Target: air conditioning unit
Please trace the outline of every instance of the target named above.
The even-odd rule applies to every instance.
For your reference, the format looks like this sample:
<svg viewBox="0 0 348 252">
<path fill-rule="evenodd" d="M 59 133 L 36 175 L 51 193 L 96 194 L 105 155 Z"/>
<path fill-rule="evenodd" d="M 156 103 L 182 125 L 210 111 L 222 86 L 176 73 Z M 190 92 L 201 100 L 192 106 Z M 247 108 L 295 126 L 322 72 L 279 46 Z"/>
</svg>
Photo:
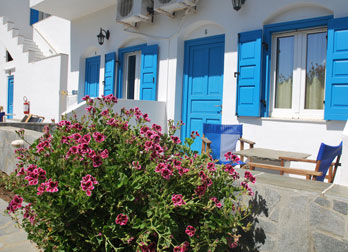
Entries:
<svg viewBox="0 0 348 252">
<path fill-rule="evenodd" d="M 196 7 L 198 0 L 154 0 L 154 10 L 157 12 L 167 14 L 171 14 L 177 11 L 188 9 L 192 9 Z"/>
<path fill-rule="evenodd" d="M 137 22 L 150 22 L 152 21 L 153 11 L 153 0 L 118 0 L 117 4 L 117 8 L 116 21 L 123 24 L 135 26 Z"/>
</svg>

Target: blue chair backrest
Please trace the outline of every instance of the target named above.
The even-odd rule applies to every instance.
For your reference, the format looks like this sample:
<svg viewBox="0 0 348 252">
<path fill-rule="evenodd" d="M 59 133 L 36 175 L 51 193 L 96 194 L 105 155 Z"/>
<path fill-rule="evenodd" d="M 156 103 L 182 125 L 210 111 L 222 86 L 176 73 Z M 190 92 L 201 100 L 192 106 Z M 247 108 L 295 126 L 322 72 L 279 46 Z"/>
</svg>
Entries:
<svg viewBox="0 0 348 252">
<path fill-rule="evenodd" d="M 342 148 L 343 142 L 341 142 L 340 145 L 336 146 L 330 146 L 323 143 L 321 144 L 316 161 L 320 161 L 320 165 L 318 171 L 320 172 L 324 172 L 322 176 L 316 178 L 317 181 L 324 181 L 325 177 L 330 166 L 336 157 L 342 154 Z"/>
<path fill-rule="evenodd" d="M 220 163 L 227 163 L 224 154 L 230 151 L 235 153 L 236 147 L 237 142 L 242 135 L 242 125 L 229 125 L 213 124 L 209 124 L 203 123 L 203 133 L 205 137 L 212 141 L 211 145 L 212 155 L 214 159 L 220 160 Z"/>
</svg>

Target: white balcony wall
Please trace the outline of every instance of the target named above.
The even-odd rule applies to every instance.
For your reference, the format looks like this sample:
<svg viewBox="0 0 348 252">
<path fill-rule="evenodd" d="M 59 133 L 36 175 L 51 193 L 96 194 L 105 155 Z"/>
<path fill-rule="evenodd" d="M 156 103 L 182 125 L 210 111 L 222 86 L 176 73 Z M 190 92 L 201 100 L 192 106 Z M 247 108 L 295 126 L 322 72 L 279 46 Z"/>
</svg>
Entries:
<svg viewBox="0 0 348 252">
<path fill-rule="evenodd" d="M 33 25 L 33 39 L 42 51 L 46 57 L 52 55 L 59 53 L 70 54 L 70 22 L 64 19 L 55 16 L 51 16 L 38 22 Z"/>
</svg>

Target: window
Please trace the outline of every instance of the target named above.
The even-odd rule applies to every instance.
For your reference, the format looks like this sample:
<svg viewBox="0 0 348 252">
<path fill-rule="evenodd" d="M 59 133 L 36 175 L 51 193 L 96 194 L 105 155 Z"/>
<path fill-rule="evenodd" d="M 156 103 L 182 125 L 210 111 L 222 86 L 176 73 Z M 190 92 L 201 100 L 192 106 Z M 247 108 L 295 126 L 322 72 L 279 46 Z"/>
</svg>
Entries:
<svg viewBox="0 0 348 252">
<path fill-rule="evenodd" d="M 262 30 L 247 31 L 238 34 L 238 70 L 234 73 L 237 78 L 236 116 L 244 116 L 267 117 L 271 116 L 303 119 L 308 118 L 331 120 L 348 120 L 348 17 L 334 19 L 333 16 L 320 17 L 274 24 L 265 25 Z"/>
<path fill-rule="evenodd" d="M 30 9 L 30 25 L 32 25 L 44 19 L 50 17 L 48 16 L 52 16 L 50 14 L 39 11 L 34 9 Z"/>
<path fill-rule="evenodd" d="M 315 29 L 292 32 L 273 34 L 272 41 L 272 49 L 271 102 L 272 100 L 271 113 L 272 117 L 309 118 L 323 119 L 324 115 L 325 74 L 326 66 L 327 36 L 327 29 Z"/>
<path fill-rule="evenodd" d="M 123 87 L 123 93 L 122 98 L 129 99 L 139 100 L 140 98 L 140 75 L 141 51 L 135 51 L 137 52 L 126 53 L 124 56 L 124 66 Z"/>
<path fill-rule="evenodd" d="M 11 55 L 8 51 L 7 49 L 6 51 L 6 62 L 14 61 L 13 60 L 13 59 Z"/>
<path fill-rule="evenodd" d="M 118 79 L 117 84 L 117 97 L 119 98 L 141 100 L 151 100 L 155 101 L 157 97 L 157 77 L 158 55 L 158 45 L 150 45 L 143 44 L 119 49 Z"/>
</svg>

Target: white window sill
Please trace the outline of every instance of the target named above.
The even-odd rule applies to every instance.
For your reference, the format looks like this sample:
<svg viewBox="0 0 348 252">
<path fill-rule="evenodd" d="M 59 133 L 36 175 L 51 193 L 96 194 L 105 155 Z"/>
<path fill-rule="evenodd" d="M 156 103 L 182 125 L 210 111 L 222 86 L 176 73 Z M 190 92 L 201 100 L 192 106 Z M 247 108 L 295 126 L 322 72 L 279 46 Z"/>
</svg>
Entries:
<svg viewBox="0 0 348 252">
<path fill-rule="evenodd" d="M 325 124 L 327 121 L 323 119 L 318 119 L 306 118 L 308 119 L 302 118 L 295 118 L 271 117 L 261 117 L 261 120 L 270 121 L 280 121 L 293 122 L 310 123 L 314 123 Z"/>
</svg>

